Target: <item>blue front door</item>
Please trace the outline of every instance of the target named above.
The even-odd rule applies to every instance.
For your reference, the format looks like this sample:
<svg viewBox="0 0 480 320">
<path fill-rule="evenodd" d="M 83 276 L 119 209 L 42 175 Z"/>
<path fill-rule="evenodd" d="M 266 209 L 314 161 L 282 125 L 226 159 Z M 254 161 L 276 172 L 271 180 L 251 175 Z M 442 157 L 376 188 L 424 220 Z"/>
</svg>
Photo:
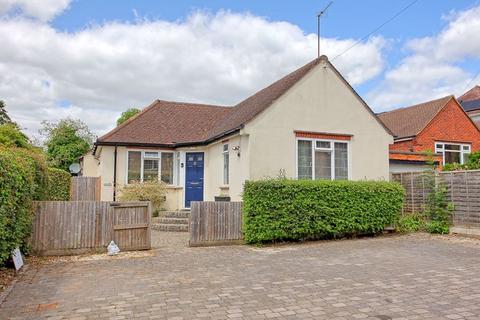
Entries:
<svg viewBox="0 0 480 320">
<path fill-rule="evenodd" d="M 191 201 L 203 201 L 204 177 L 204 152 L 192 152 L 190 153 L 186 153 L 186 179 L 185 184 L 186 188 L 185 199 L 185 207 L 189 209 Z"/>
</svg>

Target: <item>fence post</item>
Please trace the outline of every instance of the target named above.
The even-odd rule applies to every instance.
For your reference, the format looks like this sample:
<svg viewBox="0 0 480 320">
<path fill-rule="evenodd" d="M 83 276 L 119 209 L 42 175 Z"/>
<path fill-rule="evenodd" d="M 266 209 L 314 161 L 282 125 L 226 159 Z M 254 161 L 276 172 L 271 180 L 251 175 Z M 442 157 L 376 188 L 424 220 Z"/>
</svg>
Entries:
<svg viewBox="0 0 480 320">
<path fill-rule="evenodd" d="M 399 173 L 400 177 L 400 183 L 402 186 L 403 187 L 404 187 L 403 182 L 403 173 Z M 405 202 L 404 200 L 402 207 L 402 215 L 405 215 Z M 406 189 L 405 192 L 405 201 L 407 197 Z"/>
<path fill-rule="evenodd" d="M 414 211 L 415 206 L 414 197 L 414 176 L 413 172 L 410 173 L 411 183 L 411 212 L 409 213 L 413 213 Z"/>
<path fill-rule="evenodd" d="M 468 180 L 468 171 L 465 171 L 465 180 L 466 192 L 466 196 L 467 214 L 467 219 L 470 215 L 470 199 L 469 195 Z M 455 218 L 455 209 L 453 213 L 453 218 Z"/>
</svg>

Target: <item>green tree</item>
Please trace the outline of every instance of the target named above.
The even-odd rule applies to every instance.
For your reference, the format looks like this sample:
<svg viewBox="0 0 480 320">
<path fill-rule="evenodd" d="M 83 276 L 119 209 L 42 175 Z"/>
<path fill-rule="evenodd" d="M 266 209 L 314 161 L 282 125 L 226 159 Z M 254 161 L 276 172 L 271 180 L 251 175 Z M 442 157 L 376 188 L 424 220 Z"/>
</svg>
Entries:
<svg viewBox="0 0 480 320">
<path fill-rule="evenodd" d="M 0 100 L 0 125 L 7 123 L 11 123 L 12 122 L 10 118 L 7 113 L 6 108 L 6 106 L 3 100 Z"/>
<path fill-rule="evenodd" d="M 30 142 L 28 138 L 25 134 L 21 132 L 16 124 L 6 122 L 8 123 L 0 124 L 0 144 L 7 147 L 11 147 L 30 148 L 31 146 Z"/>
<path fill-rule="evenodd" d="M 70 165 L 78 161 L 79 157 L 86 153 L 91 147 L 95 137 L 91 132 L 85 123 L 80 120 L 76 120 L 67 118 L 56 122 L 42 121 L 43 128 L 39 131 L 45 138 L 45 142 L 48 164 L 53 167 L 68 171 Z"/>
<path fill-rule="evenodd" d="M 123 123 L 140 112 L 141 110 L 137 108 L 130 108 L 123 112 L 122 112 L 121 116 L 117 119 L 117 126 Z"/>
</svg>

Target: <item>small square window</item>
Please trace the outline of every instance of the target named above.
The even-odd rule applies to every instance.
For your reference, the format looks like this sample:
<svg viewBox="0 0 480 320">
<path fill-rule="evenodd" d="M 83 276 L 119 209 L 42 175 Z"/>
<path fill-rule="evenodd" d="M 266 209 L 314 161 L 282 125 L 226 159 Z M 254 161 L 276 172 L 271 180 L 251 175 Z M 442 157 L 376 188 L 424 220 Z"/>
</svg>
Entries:
<svg viewBox="0 0 480 320">
<path fill-rule="evenodd" d="M 316 141 L 316 148 L 326 149 L 330 149 L 331 147 L 331 143 L 328 141 Z"/>
<path fill-rule="evenodd" d="M 228 152 L 228 144 L 224 144 L 223 146 L 223 150 L 224 152 Z"/>
<path fill-rule="evenodd" d="M 443 144 L 436 144 L 436 149 L 443 149 Z"/>
<path fill-rule="evenodd" d="M 469 151 L 470 150 L 470 146 L 466 145 L 464 145 L 463 148 L 464 151 Z"/>
</svg>

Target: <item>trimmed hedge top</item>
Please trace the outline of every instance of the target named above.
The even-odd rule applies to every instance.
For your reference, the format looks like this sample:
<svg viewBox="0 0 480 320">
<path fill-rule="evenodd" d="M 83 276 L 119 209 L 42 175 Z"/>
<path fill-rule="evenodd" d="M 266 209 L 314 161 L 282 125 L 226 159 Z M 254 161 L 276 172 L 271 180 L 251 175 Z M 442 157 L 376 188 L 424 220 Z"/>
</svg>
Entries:
<svg viewBox="0 0 480 320">
<path fill-rule="evenodd" d="M 246 181 L 243 195 L 244 207 L 244 235 L 247 243 L 253 243 L 283 240 L 300 240 L 381 232 L 385 226 L 394 223 L 398 218 L 402 208 L 404 196 L 404 190 L 399 184 L 391 182 L 363 181 L 283 180 Z"/>
</svg>

